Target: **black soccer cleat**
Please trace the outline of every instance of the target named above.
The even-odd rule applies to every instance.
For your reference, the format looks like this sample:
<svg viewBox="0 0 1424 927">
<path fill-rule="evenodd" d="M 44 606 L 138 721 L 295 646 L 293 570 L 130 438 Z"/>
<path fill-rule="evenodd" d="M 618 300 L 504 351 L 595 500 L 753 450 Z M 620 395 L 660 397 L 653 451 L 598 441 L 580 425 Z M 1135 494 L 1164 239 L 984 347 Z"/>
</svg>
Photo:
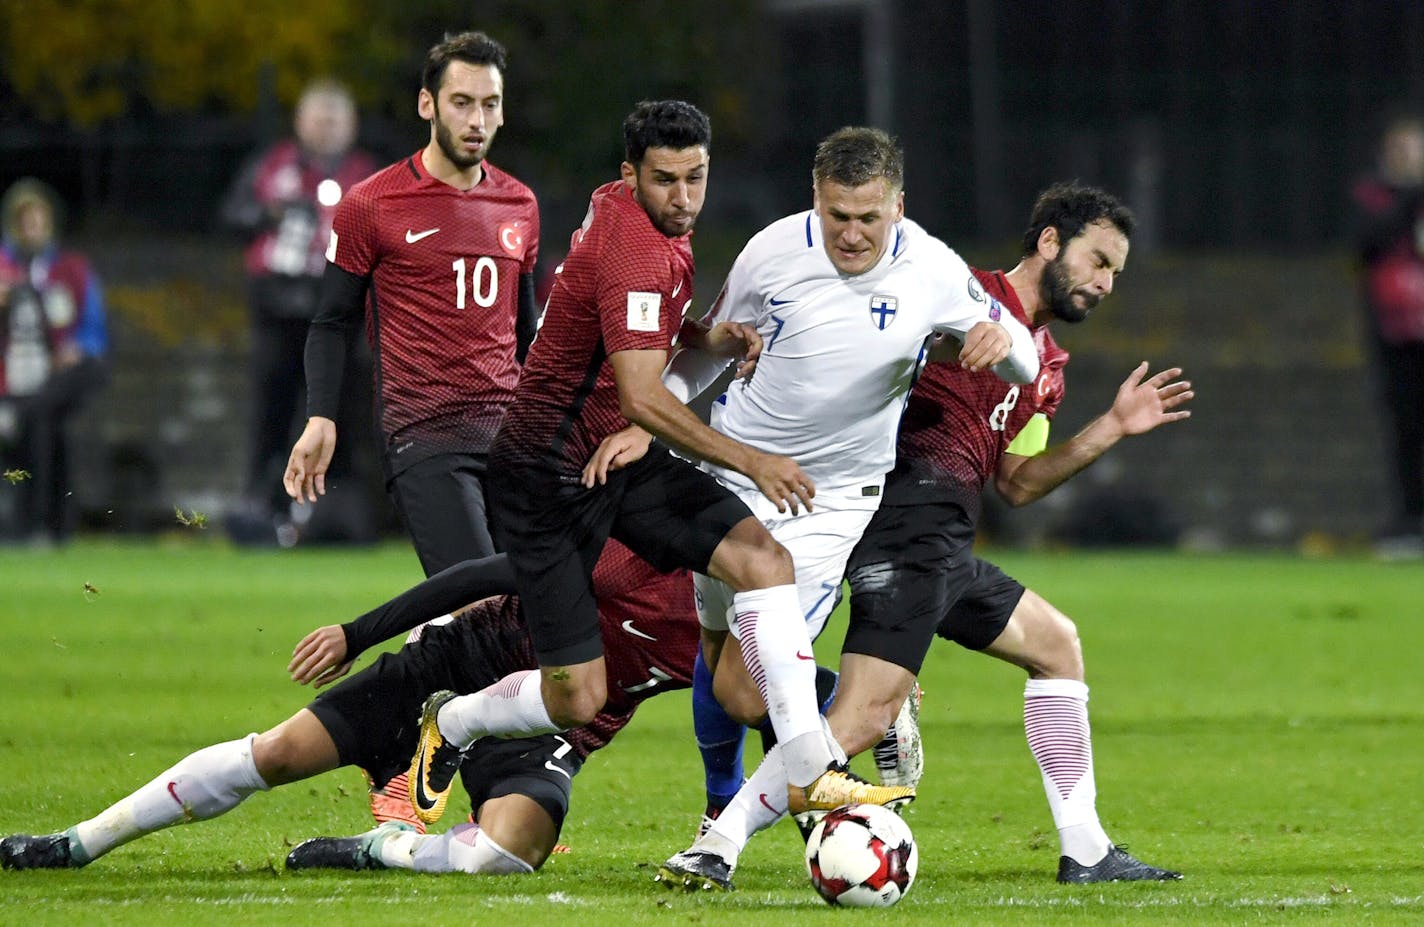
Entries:
<svg viewBox="0 0 1424 927">
<path fill-rule="evenodd" d="M 1080 884 L 1125 881 L 1175 881 L 1184 878 L 1181 873 L 1148 865 L 1140 861 L 1118 846 L 1110 845 L 1107 853 L 1102 860 L 1092 866 L 1084 866 L 1066 855 L 1060 857 L 1057 881 L 1061 883 Z"/>
<path fill-rule="evenodd" d="M 39 869 L 78 868 L 84 864 L 74 859 L 71 853 L 69 838 L 65 833 L 43 835 L 29 835 L 19 834 L 6 837 L 0 841 L 0 864 L 3 868 L 16 870 Z"/>
<path fill-rule="evenodd" d="M 351 837 L 318 837 L 305 840 L 294 847 L 286 857 L 285 867 L 292 870 L 315 869 L 340 869 L 358 871 L 385 867 L 373 859 L 367 850 L 367 840 L 365 834 Z"/>
<path fill-rule="evenodd" d="M 388 868 L 379 853 L 379 848 L 387 838 L 402 832 L 420 832 L 415 826 L 403 821 L 386 821 L 369 832 L 349 837 L 318 837 L 305 840 L 292 849 L 285 861 L 286 868 L 294 870 L 313 869 L 338 869 L 358 871 Z"/>
<path fill-rule="evenodd" d="M 655 880 L 670 889 L 690 892 L 709 891 L 733 891 L 732 876 L 734 866 L 718 854 L 690 849 L 673 855 L 658 870 Z"/>
</svg>

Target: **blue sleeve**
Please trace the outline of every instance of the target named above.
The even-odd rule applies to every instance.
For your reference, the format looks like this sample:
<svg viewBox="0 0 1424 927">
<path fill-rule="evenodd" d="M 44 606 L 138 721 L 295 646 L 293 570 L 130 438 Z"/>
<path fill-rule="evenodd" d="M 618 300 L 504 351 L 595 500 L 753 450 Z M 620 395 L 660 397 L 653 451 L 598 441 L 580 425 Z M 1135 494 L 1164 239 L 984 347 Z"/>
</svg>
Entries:
<svg viewBox="0 0 1424 927">
<path fill-rule="evenodd" d="M 109 340 L 102 287 L 96 275 L 91 271 L 86 276 L 84 298 L 80 323 L 77 329 L 75 341 L 86 356 L 101 358 L 107 354 L 109 349 Z"/>
</svg>

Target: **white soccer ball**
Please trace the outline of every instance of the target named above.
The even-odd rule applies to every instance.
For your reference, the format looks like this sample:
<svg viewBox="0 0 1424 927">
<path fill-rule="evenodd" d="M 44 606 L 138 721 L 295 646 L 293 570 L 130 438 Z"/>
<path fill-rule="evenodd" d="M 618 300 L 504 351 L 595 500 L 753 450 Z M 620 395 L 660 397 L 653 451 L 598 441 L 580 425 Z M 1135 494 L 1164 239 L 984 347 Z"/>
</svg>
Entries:
<svg viewBox="0 0 1424 927">
<path fill-rule="evenodd" d="M 915 878 L 918 860 L 918 850 L 909 826 L 898 814 L 882 806 L 867 804 L 852 804 L 830 811 L 812 830 L 805 849 L 805 863 L 813 886 L 829 904 L 859 907 L 888 907 L 894 905 L 907 893 Z"/>
</svg>

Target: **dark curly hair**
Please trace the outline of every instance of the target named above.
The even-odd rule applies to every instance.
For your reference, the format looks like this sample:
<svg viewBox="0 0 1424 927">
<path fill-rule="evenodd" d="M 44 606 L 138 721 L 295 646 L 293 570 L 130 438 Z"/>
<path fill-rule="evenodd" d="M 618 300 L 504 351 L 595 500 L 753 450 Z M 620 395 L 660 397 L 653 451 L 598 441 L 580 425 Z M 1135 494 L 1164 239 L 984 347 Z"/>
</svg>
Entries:
<svg viewBox="0 0 1424 927">
<path fill-rule="evenodd" d="M 1075 181 L 1054 183 L 1039 194 L 1032 211 L 1029 224 L 1022 238 L 1023 256 L 1031 255 L 1037 251 L 1038 241 L 1044 229 L 1050 226 L 1056 228 L 1061 241 L 1065 243 L 1078 236 L 1087 225 L 1099 222 L 1109 222 L 1130 240 L 1135 227 L 1135 219 L 1131 211 L 1112 195 L 1098 188 Z"/>
</svg>

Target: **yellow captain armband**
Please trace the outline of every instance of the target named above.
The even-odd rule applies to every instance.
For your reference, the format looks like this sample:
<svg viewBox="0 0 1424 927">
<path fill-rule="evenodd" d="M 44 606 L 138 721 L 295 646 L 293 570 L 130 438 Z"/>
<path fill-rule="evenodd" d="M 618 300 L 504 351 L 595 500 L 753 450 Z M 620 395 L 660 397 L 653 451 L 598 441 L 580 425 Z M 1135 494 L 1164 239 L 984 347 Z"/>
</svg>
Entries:
<svg viewBox="0 0 1424 927">
<path fill-rule="evenodd" d="M 1028 457 L 1035 456 L 1046 450 L 1050 428 L 1050 421 L 1043 413 L 1036 413 L 1028 421 L 1006 448 L 1007 453 Z"/>
</svg>

